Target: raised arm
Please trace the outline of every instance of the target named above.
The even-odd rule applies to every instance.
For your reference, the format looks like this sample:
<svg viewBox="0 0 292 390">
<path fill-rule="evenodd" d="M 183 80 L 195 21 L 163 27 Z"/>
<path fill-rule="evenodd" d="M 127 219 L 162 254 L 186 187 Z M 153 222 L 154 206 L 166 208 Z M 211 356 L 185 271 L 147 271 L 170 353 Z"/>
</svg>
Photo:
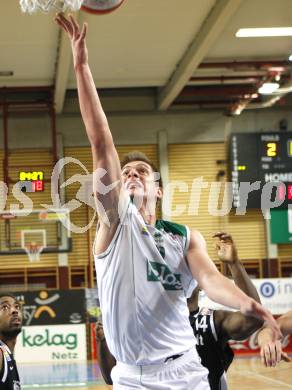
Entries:
<svg viewBox="0 0 292 390">
<path fill-rule="evenodd" d="M 239 260 L 236 246 L 230 234 L 219 232 L 213 236 L 218 239 L 216 246 L 217 254 L 221 262 L 228 264 L 231 275 L 236 285 L 248 296 L 260 303 L 260 299 L 256 289 L 249 277 L 243 265 Z M 223 310 L 215 310 L 215 325 L 218 333 L 220 333 L 220 339 L 227 340 L 231 339 L 236 340 L 242 340 L 248 337 L 263 325 L 263 321 L 253 317 L 243 315 L 240 311 L 234 312 Z"/>
<path fill-rule="evenodd" d="M 4 361 L 3 363 L 4 357 L 3 352 L 1 346 L 0 349 L 0 374 L 1 372 L 3 367 Z"/>
<path fill-rule="evenodd" d="M 87 31 L 87 26 L 85 23 L 81 29 L 73 17 L 65 18 L 62 14 L 58 14 L 55 19 L 57 23 L 68 35 L 71 41 L 75 74 L 77 82 L 80 109 L 92 151 L 94 175 L 94 191 L 96 195 L 98 212 L 100 217 L 105 215 L 109 216 L 109 220 L 115 222 L 118 217 L 117 208 L 120 191 L 121 170 L 118 155 L 114 145 L 108 122 L 102 107 L 94 82 L 88 62 L 88 53 L 85 39 Z M 104 218 L 100 218 L 101 225 L 105 221 Z M 116 183 L 113 189 L 109 186 Z M 105 170 L 103 173 L 101 169 Z"/>
<path fill-rule="evenodd" d="M 240 311 L 244 315 L 254 317 L 267 322 L 273 330 L 274 336 L 276 338 L 280 338 L 281 334 L 280 333 L 279 327 L 270 312 L 264 308 L 252 298 L 249 297 L 229 280 L 219 272 L 207 253 L 205 240 L 200 233 L 192 230 L 190 244 L 187 255 L 189 266 L 193 276 L 198 282 L 201 288 L 205 291 L 209 298 L 216 302 Z"/>
<path fill-rule="evenodd" d="M 239 258 L 236 246 L 231 235 L 227 233 L 222 232 L 218 232 L 212 237 L 218 238 L 218 242 L 216 244 L 217 255 L 218 255 L 220 261 L 227 264 L 230 271 L 233 279 L 235 283 L 244 293 L 258 302 L 261 303 L 258 293 L 256 288 L 249 277 L 244 267 Z"/>
</svg>

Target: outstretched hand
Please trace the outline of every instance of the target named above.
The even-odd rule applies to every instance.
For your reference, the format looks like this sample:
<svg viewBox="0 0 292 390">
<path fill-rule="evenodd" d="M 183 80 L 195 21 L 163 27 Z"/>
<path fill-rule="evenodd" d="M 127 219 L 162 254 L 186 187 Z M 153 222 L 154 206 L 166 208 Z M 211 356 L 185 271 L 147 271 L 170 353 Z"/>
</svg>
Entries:
<svg viewBox="0 0 292 390">
<path fill-rule="evenodd" d="M 231 235 L 227 233 L 223 232 L 218 232 L 212 236 L 214 237 L 212 238 L 217 238 L 218 240 L 216 243 L 216 248 L 217 254 L 220 260 L 220 261 L 228 263 L 233 263 L 238 260 L 237 250 L 234 242 Z"/>
<path fill-rule="evenodd" d="M 286 362 L 290 362 L 292 361 L 287 354 L 282 349 L 281 341 L 277 340 L 273 342 L 271 341 L 262 346 L 260 351 L 261 359 L 262 363 L 267 367 L 274 367 L 282 360 Z"/>
<path fill-rule="evenodd" d="M 60 13 L 55 16 L 55 21 L 68 35 L 71 41 L 71 45 L 73 54 L 74 68 L 76 69 L 80 66 L 88 63 L 88 53 L 85 40 L 86 35 L 87 31 L 87 25 L 88 24 L 84 23 L 81 29 L 75 18 L 70 14 L 68 19 L 62 14 Z"/>
</svg>

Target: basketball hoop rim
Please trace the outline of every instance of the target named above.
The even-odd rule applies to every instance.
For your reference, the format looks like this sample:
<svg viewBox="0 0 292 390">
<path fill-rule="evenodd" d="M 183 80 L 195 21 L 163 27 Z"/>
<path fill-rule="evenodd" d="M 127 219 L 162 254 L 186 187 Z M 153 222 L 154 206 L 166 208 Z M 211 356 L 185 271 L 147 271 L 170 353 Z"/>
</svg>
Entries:
<svg viewBox="0 0 292 390">
<path fill-rule="evenodd" d="M 87 6 L 83 5 L 81 6 L 81 10 L 91 14 L 98 15 L 108 14 L 117 9 L 123 4 L 124 0 L 122 0 L 119 4 L 110 9 L 106 10 L 99 10 L 93 9 Z"/>
</svg>

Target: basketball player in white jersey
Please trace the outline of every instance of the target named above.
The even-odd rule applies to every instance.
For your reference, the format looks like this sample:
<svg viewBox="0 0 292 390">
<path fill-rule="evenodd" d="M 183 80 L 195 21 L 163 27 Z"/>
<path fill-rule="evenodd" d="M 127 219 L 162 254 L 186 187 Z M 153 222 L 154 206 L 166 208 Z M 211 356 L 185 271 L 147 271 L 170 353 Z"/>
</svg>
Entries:
<svg viewBox="0 0 292 390">
<path fill-rule="evenodd" d="M 162 188 L 157 185 L 152 165 L 146 157 L 139 154 L 129 157 L 121 167 L 106 117 L 102 108 L 88 63 L 88 54 L 85 41 L 87 26 L 80 27 L 72 16 L 68 20 L 62 15 L 57 15 L 56 22 L 68 33 L 71 43 L 81 111 L 92 152 L 94 172 L 94 189 L 99 217 L 99 225 L 94 246 L 95 262 L 104 329 L 110 351 L 117 360 L 117 364 L 111 373 L 115 389 L 131 389 L 176 390 L 209 389 L 207 371 L 201 364 L 195 349 L 196 342 L 189 321 L 185 296 L 194 278 L 212 300 L 239 310 L 246 315 L 251 315 L 268 321 L 274 329 L 275 337 L 280 337 L 280 331 L 271 314 L 254 300 L 248 297 L 230 281 L 221 275 L 208 255 L 204 240 L 198 231 L 191 231 L 184 226 L 156 220 L 155 206 L 157 199 L 162 198 Z"/>
<path fill-rule="evenodd" d="M 268 327 L 265 327 L 259 332 L 257 341 L 260 348 L 260 352 L 262 363 L 267 367 L 274 367 L 282 360 L 286 362 L 290 362 L 292 361 L 287 354 L 287 353 L 282 350 L 282 345 L 280 340 L 273 340 L 272 330 Z M 277 318 L 277 321 L 280 327 L 283 337 L 287 336 L 292 334 L 292 310 L 291 310 Z"/>
<path fill-rule="evenodd" d="M 226 372 L 233 360 L 234 354 L 228 343 L 229 339 L 238 340 L 242 340 L 248 337 L 262 325 L 263 322 L 253 317 L 247 317 L 237 311 L 217 310 L 213 310 L 206 307 L 199 307 L 199 289 L 197 286 L 188 300 L 188 306 L 190 313 L 189 319 L 195 335 L 197 342 L 196 348 L 202 363 L 208 370 L 208 378 L 211 390 L 227 390 Z M 237 250 L 232 237 L 228 234 L 220 232 L 213 236 L 219 239 L 216 244 L 217 252 L 220 261 L 227 264 L 230 270 L 232 278 L 237 286 L 249 296 L 260 302 L 259 296 L 255 287 L 250 279 L 238 257 Z M 108 386 L 112 384 L 110 373 L 116 363 L 107 346 L 101 322 L 97 323 L 97 339 L 98 361 L 104 379 Z"/>
</svg>

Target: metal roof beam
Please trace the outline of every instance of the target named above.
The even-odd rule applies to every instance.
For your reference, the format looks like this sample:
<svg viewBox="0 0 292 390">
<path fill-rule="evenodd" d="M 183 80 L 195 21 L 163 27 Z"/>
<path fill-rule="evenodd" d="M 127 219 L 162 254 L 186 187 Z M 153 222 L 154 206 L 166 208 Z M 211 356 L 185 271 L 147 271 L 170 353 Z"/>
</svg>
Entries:
<svg viewBox="0 0 292 390">
<path fill-rule="evenodd" d="M 57 57 L 56 69 L 54 89 L 55 89 L 54 96 L 55 109 L 57 114 L 62 112 L 64 104 L 67 86 L 72 60 L 72 56 L 71 45 L 70 40 L 65 32 L 60 28 L 60 33 L 58 50 Z M 74 15 L 78 22 L 80 18 L 80 12 L 76 12 Z"/>
<path fill-rule="evenodd" d="M 166 110 L 171 104 L 186 84 L 196 69 L 202 61 L 215 41 L 217 40 L 219 35 L 223 30 L 233 14 L 238 8 L 242 2 L 242 0 L 218 0 L 205 20 L 200 30 L 178 64 L 177 68 L 172 75 L 168 83 L 160 91 L 158 95 L 158 110 Z"/>
</svg>

